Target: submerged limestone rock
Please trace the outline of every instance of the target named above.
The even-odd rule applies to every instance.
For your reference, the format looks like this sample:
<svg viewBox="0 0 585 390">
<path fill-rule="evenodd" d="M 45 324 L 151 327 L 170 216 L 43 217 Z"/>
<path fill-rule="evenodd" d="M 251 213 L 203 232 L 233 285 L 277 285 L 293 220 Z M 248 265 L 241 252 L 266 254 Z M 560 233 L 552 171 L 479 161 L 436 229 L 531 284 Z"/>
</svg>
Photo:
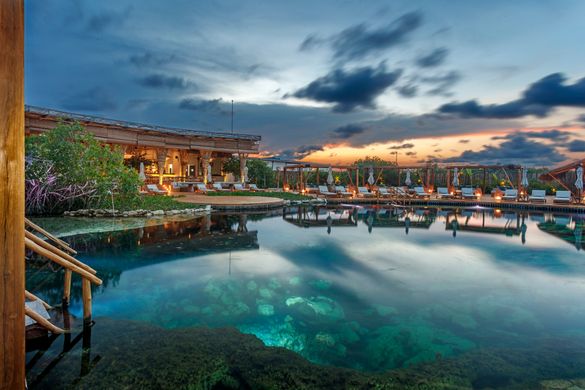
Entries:
<svg viewBox="0 0 585 390">
<path fill-rule="evenodd" d="M 289 281 L 288 281 L 291 286 L 297 286 L 301 284 L 302 280 L 299 276 L 296 276 L 291 278 L 290 277 Z"/>
<path fill-rule="evenodd" d="M 308 298 L 298 297 L 290 297 L 285 301 L 286 305 L 295 309 L 305 316 L 315 316 L 322 320 L 336 321 L 345 318 L 345 314 L 342 307 L 336 301 L 324 296 L 319 296 Z"/>
<path fill-rule="evenodd" d="M 246 288 L 250 291 L 256 291 L 257 287 L 258 287 L 256 282 L 252 280 L 246 284 Z"/>
<path fill-rule="evenodd" d="M 331 281 L 323 279 L 316 279 L 318 280 L 314 280 L 309 283 L 312 286 L 320 290 L 327 290 L 331 287 L 332 283 Z"/>
<path fill-rule="evenodd" d="M 270 316 L 274 315 L 274 306 L 269 304 L 260 304 L 257 306 L 257 310 L 258 314 L 265 316 Z"/>
</svg>

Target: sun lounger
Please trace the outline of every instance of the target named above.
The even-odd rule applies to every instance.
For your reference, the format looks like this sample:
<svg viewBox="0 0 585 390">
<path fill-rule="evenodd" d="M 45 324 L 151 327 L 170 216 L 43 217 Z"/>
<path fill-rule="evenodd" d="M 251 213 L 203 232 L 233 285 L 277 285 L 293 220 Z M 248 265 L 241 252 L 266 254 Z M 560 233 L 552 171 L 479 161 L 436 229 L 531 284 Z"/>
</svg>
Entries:
<svg viewBox="0 0 585 390">
<path fill-rule="evenodd" d="M 327 197 L 337 196 L 337 194 L 328 190 L 327 186 L 322 185 L 318 187 L 319 189 L 319 193 Z"/>
<path fill-rule="evenodd" d="M 461 190 L 461 195 L 463 199 L 475 199 L 476 197 L 474 191 L 474 189 L 470 187 L 463 187 Z"/>
<path fill-rule="evenodd" d="M 503 200 L 517 200 L 518 194 L 518 190 L 516 189 L 506 189 L 504 194 L 502 197 Z"/>
<path fill-rule="evenodd" d="M 440 198 L 452 198 L 453 196 L 449 191 L 447 187 L 438 187 L 437 190 L 437 197 Z"/>
<path fill-rule="evenodd" d="M 358 194 L 357 192 L 358 197 L 373 197 L 376 195 L 372 193 L 365 187 L 358 187 Z"/>
<path fill-rule="evenodd" d="M 529 201 L 531 202 L 536 201 L 540 201 L 546 203 L 546 191 L 544 190 L 538 190 L 534 189 L 531 191 L 531 195 L 529 197 Z"/>
<path fill-rule="evenodd" d="M 571 201 L 571 192 L 569 191 L 556 191 L 555 197 L 553 200 L 554 203 L 570 203 Z"/>
<path fill-rule="evenodd" d="M 245 188 L 243 184 L 239 183 L 237 183 L 233 185 L 234 191 L 247 191 L 249 190 Z"/>
<path fill-rule="evenodd" d="M 250 191 L 259 192 L 257 191 L 262 191 L 262 190 L 258 188 L 256 184 L 249 184 L 248 187 Z"/>
<path fill-rule="evenodd" d="M 335 190 L 339 195 L 344 197 L 348 197 L 353 195 L 353 193 L 348 191 L 347 190 L 344 186 L 335 186 Z"/>
<path fill-rule="evenodd" d="M 571 217 L 566 215 L 553 215 L 554 220 L 556 225 L 562 226 L 566 226 L 570 224 L 571 220 Z"/>
<path fill-rule="evenodd" d="M 392 190 L 399 196 L 404 197 L 408 197 L 410 196 L 407 191 L 405 191 L 403 187 L 392 187 Z"/>
<path fill-rule="evenodd" d="M 423 198 L 430 198 L 430 193 L 427 193 L 424 188 L 425 187 L 416 187 L 414 188 L 415 194 L 415 196 Z"/>
<path fill-rule="evenodd" d="M 213 192 L 213 190 L 208 189 L 204 183 L 196 183 L 197 191 L 204 193 Z"/>
<path fill-rule="evenodd" d="M 163 190 L 160 190 L 156 184 L 147 184 L 146 188 L 150 193 L 159 194 L 167 194 L 167 192 Z"/>
<path fill-rule="evenodd" d="M 389 190 L 385 187 L 379 187 L 378 189 L 378 193 L 380 197 L 388 197 L 392 196 L 392 193 L 388 191 Z"/>
<path fill-rule="evenodd" d="M 223 188 L 221 184 L 222 183 L 213 183 L 213 185 L 212 186 L 214 190 L 221 191 L 229 191 L 229 189 Z"/>
</svg>

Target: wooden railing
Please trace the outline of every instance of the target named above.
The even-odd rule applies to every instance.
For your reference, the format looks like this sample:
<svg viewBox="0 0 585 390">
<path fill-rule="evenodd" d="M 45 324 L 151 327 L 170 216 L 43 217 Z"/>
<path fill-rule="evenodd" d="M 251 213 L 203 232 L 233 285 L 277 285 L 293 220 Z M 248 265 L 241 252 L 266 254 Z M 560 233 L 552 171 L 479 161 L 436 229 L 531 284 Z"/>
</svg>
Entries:
<svg viewBox="0 0 585 390">
<path fill-rule="evenodd" d="M 44 240 L 31 232 L 25 230 L 25 245 L 26 249 L 30 250 L 62 267 L 65 273 L 64 278 L 63 306 L 68 306 L 70 302 L 70 296 L 72 279 L 73 273 L 80 275 L 82 280 L 83 319 L 85 325 L 91 323 L 92 311 L 92 307 L 91 284 L 102 285 L 102 280 L 97 277 L 94 269 L 75 258 L 71 254 L 77 253 L 67 243 L 59 239 L 37 225 L 26 219 L 25 222 L 26 226 L 44 236 L 57 245 L 54 245 Z M 65 330 L 57 327 L 41 316 L 30 309 L 25 308 L 26 314 L 40 324 L 54 333 L 64 333 Z M 48 304 L 32 294 L 33 293 L 26 292 L 28 300 L 39 300 L 45 307 L 50 308 Z"/>
</svg>

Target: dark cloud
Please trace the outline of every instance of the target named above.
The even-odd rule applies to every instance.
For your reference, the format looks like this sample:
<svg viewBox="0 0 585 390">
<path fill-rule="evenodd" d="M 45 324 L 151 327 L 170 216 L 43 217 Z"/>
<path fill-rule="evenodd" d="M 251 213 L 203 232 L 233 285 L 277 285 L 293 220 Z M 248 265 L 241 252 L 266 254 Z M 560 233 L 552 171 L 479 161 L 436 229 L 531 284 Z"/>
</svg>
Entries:
<svg viewBox="0 0 585 390">
<path fill-rule="evenodd" d="M 334 58 L 344 61 L 360 59 L 365 57 L 404 43 L 408 41 L 410 35 L 422 25 L 422 12 L 415 11 L 404 14 L 386 26 L 375 29 L 371 29 L 364 23 L 352 26 L 328 38 L 322 38 L 314 34 L 307 36 L 300 46 L 298 50 L 305 51 L 328 43 L 333 51 Z"/>
<path fill-rule="evenodd" d="M 388 147 L 388 149 L 392 150 L 409 149 L 413 148 L 416 146 L 412 143 L 407 143 L 399 145 Z"/>
<path fill-rule="evenodd" d="M 438 48 L 427 54 L 416 59 L 416 65 L 423 68 L 429 68 L 438 66 L 444 63 L 450 51 L 446 48 L 442 47 L 443 48 Z"/>
<path fill-rule="evenodd" d="M 177 59 L 175 55 L 160 55 L 150 52 L 146 52 L 142 54 L 129 55 L 128 62 L 133 65 L 140 68 L 148 66 L 159 66 L 167 64 L 172 62 Z"/>
<path fill-rule="evenodd" d="M 293 96 L 322 102 L 333 103 L 335 112 L 350 112 L 358 107 L 375 109 L 375 99 L 396 82 L 400 76 L 402 72 L 401 70 L 391 71 L 387 71 L 384 63 L 381 63 L 377 68 L 367 67 L 358 68 L 348 71 L 341 69 L 337 69 L 332 71 L 328 74 L 315 80 L 303 88 L 296 91 Z"/>
<path fill-rule="evenodd" d="M 94 87 L 69 96 L 61 101 L 61 106 L 65 109 L 75 111 L 88 111 L 92 112 L 103 111 L 111 111 L 117 109 L 117 104 L 111 94 L 102 88 L 100 87 Z"/>
<path fill-rule="evenodd" d="M 484 145 L 483 149 L 478 151 L 468 150 L 464 151 L 462 155 L 442 160 L 446 162 L 479 162 L 489 164 L 507 164 L 511 163 L 533 165 L 551 165 L 557 163 L 566 159 L 566 157 L 558 151 L 554 145 L 546 144 L 532 140 L 524 133 L 518 132 L 502 137 L 505 140 L 497 146 L 489 145 Z"/>
<path fill-rule="evenodd" d="M 530 85 L 522 94 L 521 98 L 510 102 L 501 104 L 481 105 L 475 100 L 459 103 L 450 103 L 440 106 L 438 112 L 455 115 L 465 118 L 519 118 L 525 116 L 547 117 L 556 107 L 562 106 L 575 107 L 585 107 L 585 77 L 572 84 L 566 84 L 567 78 L 559 73 L 554 73 L 543 78 Z"/>
<path fill-rule="evenodd" d="M 585 141 L 581 140 L 573 140 L 567 144 L 567 148 L 569 152 L 585 152 Z"/>
<path fill-rule="evenodd" d="M 470 140 L 468 139 L 462 139 L 458 141 L 458 142 L 462 144 L 466 144 L 470 142 Z"/>
<path fill-rule="evenodd" d="M 159 89 L 174 89 L 183 90 L 192 87 L 197 87 L 194 83 L 188 80 L 181 77 L 175 76 L 169 76 L 162 74 L 152 74 L 137 80 L 138 84 L 145 87 Z"/>
<path fill-rule="evenodd" d="M 585 123 L 585 114 L 582 114 L 576 118 L 576 121 L 583 122 Z"/>
<path fill-rule="evenodd" d="M 202 112 L 213 113 L 221 115 L 229 115 L 231 111 L 223 108 L 222 105 L 224 105 L 222 98 L 207 100 L 199 100 L 190 98 L 186 98 L 181 100 L 179 104 L 179 108 L 189 110 Z"/>
<path fill-rule="evenodd" d="M 304 145 L 294 149 L 289 149 L 281 151 L 276 157 L 286 160 L 302 159 L 315 152 L 324 150 L 323 146 L 315 145 Z"/>
<path fill-rule="evenodd" d="M 416 156 L 417 154 L 417 152 L 413 151 L 409 151 L 404 154 L 407 156 Z"/>
<path fill-rule="evenodd" d="M 354 136 L 355 135 L 363 133 L 366 129 L 366 128 L 360 125 L 352 124 L 347 124 L 349 125 L 342 126 L 337 128 L 333 130 L 334 137 L 342 139 L 348 139 Z"/>
<path fill-rule="evenodd" d="M 546 139 L 557 142 L 564 142 L 568 140 L 572 133 L 566 131 L 562 131 L 557 129 L 552 129 L 548 130 L 536 132 L 528 132 L 524 133 L 527 137 L 531 138 L 540 139 Z"/>
<path fill-rule="evenodd" d="M 462 75 L 457 71 L 453 70 L 446 73 L 433 76 L 427 76 L 420 79 L 422 83 L 431 84 L 435 86 L 426 92 L 427 95 L 436 96 L 442 96 L 447 97 L 452 95 L 451 88 L 455 85 L 462 79 Z"/>
<path fill-rule="evenodd" d="M 416 96 L 418 91 L 418 87 L 415 85 L 411 84 L 407 84 L 400 87 L 396 89 L 396 90 L 400 96 L 407 98 L 411 98 Z"/>
<path fill-rule="evenodd" d="M 121 11 L 115 11 L 105 10 L 99 13 L 90 16 L 87 22 L 86 26 L 87 30 L 93 32 L 98 33 L 102 32 L 107 28 L 111 26 L 116 27 L 120 27 L 129 17 L 133 8 L 128 6 L 125 10 Z"/>
</svg>

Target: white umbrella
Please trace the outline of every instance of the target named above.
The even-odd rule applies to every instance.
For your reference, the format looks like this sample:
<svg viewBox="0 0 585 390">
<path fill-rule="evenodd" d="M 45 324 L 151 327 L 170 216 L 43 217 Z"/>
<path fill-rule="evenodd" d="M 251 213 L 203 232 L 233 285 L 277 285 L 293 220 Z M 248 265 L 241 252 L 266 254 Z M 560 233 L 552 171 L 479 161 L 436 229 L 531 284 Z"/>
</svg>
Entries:
<svg viewBox="0 0 585 390">
<path fill-rule="evenodd" d="M 576 170 L 576 176 L 577 176 L 575 184 L 576 188 L 582 191 L 584 187 L 583 178 L 583 166 L 581 165 L 580 164 Z"/>
<path fill-rule="evenodd" d="M 249 181 L 248 174 L 248 168 L 246 165 L 244 168 L 244 172 L 243 183 L 247 183 Z"/>
<path fill-rule="evenodd" d="M 334 181 L 333 175 L 332 172 L 332 168 L 333 167 L 329 166 L 328 171 L 327 181 L 328 185 L 332 185 Z"/>
<path fill-rule="evenodd" d="M 374 170 L 371 166 L 369 169 L 369 175 L 368 180 L 367 180 L 370 185 L 373 185 L 375 183 L 374 174 Z"/>
<path fill-rule="evenodd" d="M 528 187 L 529 183 L 528 181 L 527 172 L 528 171 L 527 167 L 524 167 L 522 171 L 522 175 L 521 184 L 524 188 Z"/>
<path fill-rule="evenodd" d="M 412 183 L 410 176 L 410 170 L 407 170 L 406 173 L 405 185 L 408 186 L 410 186 Z"/>
<path fill-rule="evenodd" d="M 454 168 L 453 173 L 453 180 L 452 184 L 454 187 L 458 187 L 459 185 L 458 172 L 458 168 Z"/>
<path fill-rule="evenodd" d="M 146 179 L 145 171 L 145 167 L 143 162 L 140 163 L 139 172 L 139 176 L 140 180 L 145 181 Z"/>
<path fill-rule="evenodd" d="M 207 168 L 207 182 L 210 183 L 213 181 L 212 174 L 212 170 L 211 163 L 208 163 Z"/>
</svg>

